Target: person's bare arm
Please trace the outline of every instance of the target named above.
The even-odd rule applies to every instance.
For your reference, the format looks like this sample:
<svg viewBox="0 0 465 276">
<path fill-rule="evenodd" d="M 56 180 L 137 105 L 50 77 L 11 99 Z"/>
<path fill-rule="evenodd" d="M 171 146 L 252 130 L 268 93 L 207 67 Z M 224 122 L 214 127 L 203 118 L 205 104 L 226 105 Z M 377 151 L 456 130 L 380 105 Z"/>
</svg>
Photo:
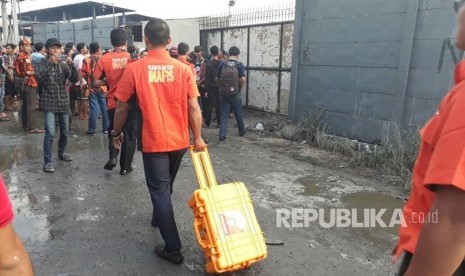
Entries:
<svg viewBox="0 0 465 276">
<path fill-rule="evenodd" d="M 202 115 L 201 112 L 197 97 L 192 99 L 188 99 L 188 110 L 189 124 L 194 137 L 194 146 L 195 150 L 203 150 L 206 146 L 204 141 L 201 136 Z"/>
<path fill-rule="evenodd" d="M 114 146 L 118 151 L 121 147 L 121 145 L 124 139 L 124 134 L 122 133 L 122 129 L 127 119 L 131 106 L 129 103 L 118 101 L 117 106 L 115 110 L 113 131 L 117 137 L 114 137 L 113 142 Z"/>
<path fill-rule="evenodd" d="M 435 200 L 430 211 L 434 213 L 437 209 L 438 217 L 438 222 L 433 222 L 425 223 L 422 228 L 418 243 L 411 263 L 405 275 L 407 276 L 418 275 L 426 276 L 431 275 L 452 275 L 459 266 L 464 261 L 465 253 L 465 212 L 463 211 L 465 207 L 465 191 L 459 189 L 452 186 L 438 186 Z"/>
<path fill-rule="evenodd" d="M 104 79 L 102 80 L 98 79 L 94 79 L 92 85 L 94 88 L 98 88 L 102 86 L 106 85 L 106 80 Z"/>
<path fill-rule="evenodd" d="M 8 224 L 7 226 L 0 228 L 0 276 L 25 276 L 34 275 L 31 262 L 27 253 L 22 243 L 19 238 L 16 234 L 11 224 Z"/>
<path fill-rule="evenodd" d="M 246 80 L 246 78 L 245 77 L 241 77 L 239 80 L 240 85 L 240 89 L 238 90 L 243 90 L 241 89 L 245 86 Z"/>
</svg>

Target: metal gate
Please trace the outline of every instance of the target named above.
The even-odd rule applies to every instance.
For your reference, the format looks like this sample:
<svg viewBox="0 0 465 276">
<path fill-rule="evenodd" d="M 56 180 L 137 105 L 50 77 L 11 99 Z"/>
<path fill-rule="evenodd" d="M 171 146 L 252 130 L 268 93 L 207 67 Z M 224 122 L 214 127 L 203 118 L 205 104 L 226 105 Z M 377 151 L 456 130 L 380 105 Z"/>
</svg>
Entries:
<svg viewBox="0 0 465 276">
<path fill-rule="evenodd" d="M 245 65 L 247 81 L 245 91 L 242 95 L 245 106 L 262 110 L 284 114 L 288 114 L 288 102 L 290 91 L 290 77 L 291 73 L 294 23 L 294 3 L 290 2 L 286 4 L 264 9 L 243 11 L 227 15 L 205 18 L 200 23 L 200 42 L 207 52 L 211 46 L 215 45 L 228 51 L 231 46 L 237 46 L 241 53 L 238 59 Z"/>
</svg>

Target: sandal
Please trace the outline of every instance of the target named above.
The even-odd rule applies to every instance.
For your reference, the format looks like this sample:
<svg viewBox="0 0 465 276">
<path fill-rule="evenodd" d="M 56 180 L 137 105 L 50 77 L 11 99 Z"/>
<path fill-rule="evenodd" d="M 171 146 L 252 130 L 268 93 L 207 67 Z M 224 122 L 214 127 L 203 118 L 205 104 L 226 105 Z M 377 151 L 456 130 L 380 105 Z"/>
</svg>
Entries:
<svg viewBox="0 0 465 276">
<path fill-rule="evenodd" d="M 45 130 L 42 130 L 37 128 L 29 131 L 31 133 L 38 134 L 45 133 Z"/>
</svg>

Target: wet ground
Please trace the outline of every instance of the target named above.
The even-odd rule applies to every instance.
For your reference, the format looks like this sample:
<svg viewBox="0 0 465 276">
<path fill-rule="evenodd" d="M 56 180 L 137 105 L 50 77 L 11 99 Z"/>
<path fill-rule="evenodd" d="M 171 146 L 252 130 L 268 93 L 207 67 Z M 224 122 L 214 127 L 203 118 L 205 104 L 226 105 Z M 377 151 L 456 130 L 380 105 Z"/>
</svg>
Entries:
<svg viewBox="0 0 465 276">
<path fill-rule="evenodd" d="M 106 171 L 102 167 L 107 160 L 106 135 L 86 136 L 86 122 L 74 120 L 67 150 L 75 160 L 71 164 L 58 161 L 55 141 L 54 156 L 56 171 L 53 175 L 42 172 L 42 135 L 23 133 L 17 121 L 0 123 L 0 167 L 16 212 L 15 227 L 30 253 L 37 275 L 204 275 L 205 259 L 196 240 L 192 225 L 194 218 L 186 203 L 197 186 L 194 170 L 187 154 L 184 159 L 176 181 L 173 197 L 177 222 L 183 244 L 184 264 L 176 266 L 154 256 L 153 249 L 161 240 L 158 230 L 150 226 L 151 205 L 144 179 L 140 152 L 135 155 L 136 171 L 121 177 L 118 170 Z M 252 195 L 257 217 L 268 241 L 282 240 L 284 245 L 268 245 L 268 259 L 254 265 L 248 270 L 234 273 L 234 275 L 390 275 L 395 268 L 391 264 L 390 252 L 395 243 L 397 229 L 392 227 L 350 228 L 325 228 L 314 222 L 299 228 L 277 227 L 277 209 L 308 208 L 319 208 L 327 211 L 332 208 L 364 208 L 387 209 L 386 217 L 403 204 L 398 188 L 385 185 L 371 173 L 359 173 L 348 168 L 343 158 L 301 145 L 278 139 L 262 138 L 250 131 L 245 138 L 239 138 L 231 118 L 228 138 L 224 143 L 217 140 L 218 128 L 204 129 L 204 136 L 210 138 L 209 148 L 219 184 L 239 180 L 245 183 Z M 260 113 L 247 112 L 246 123 L 253 127 L 257 122 L 271 119 Z"/>
</svg>

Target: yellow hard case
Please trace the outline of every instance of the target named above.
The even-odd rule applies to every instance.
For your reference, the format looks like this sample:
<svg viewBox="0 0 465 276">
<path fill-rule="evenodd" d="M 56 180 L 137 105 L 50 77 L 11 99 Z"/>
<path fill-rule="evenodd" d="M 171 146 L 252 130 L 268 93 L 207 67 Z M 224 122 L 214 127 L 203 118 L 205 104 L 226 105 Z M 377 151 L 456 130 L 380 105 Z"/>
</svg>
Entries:
<svg viewBox="0 0 465 276">
<path fill-rule="evenodd" d="M 253 263 L 261 260 L 267 257 L 267 249 L 264 237 L 256 218 L 250 196 L 243 182 L 236 182 L 218 185 L 207 149 L 196 153 L 191 146 L 190 151 L 200 188 L 195 191 L 189 202 L 189 206 L 194 212 L 194 227 L 197 238 L 207 260 L 206 267 L 207 273 L 221 273 L 235 271 L 249 267 Z"/>
</svg>

